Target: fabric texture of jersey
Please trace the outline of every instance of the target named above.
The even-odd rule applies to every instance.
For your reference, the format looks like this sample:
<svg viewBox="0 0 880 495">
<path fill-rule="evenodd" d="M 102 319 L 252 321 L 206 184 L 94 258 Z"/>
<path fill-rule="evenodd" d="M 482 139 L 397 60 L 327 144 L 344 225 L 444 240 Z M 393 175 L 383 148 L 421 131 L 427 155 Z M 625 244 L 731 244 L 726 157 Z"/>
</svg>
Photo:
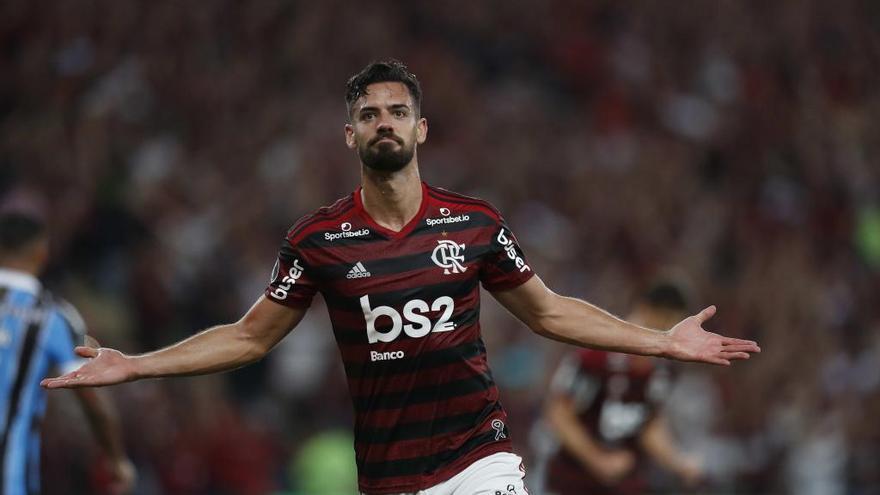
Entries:
<svg viewBox="0 0 880 495">
<path fill-rule="evenodd" d="M 497 211 L 486 202 L 422 184 L 422 203 L 416 216 L 397 233 L 375 223 L 363 208 L 360 190 L 299 220 L 285 236 L 266 295 L 269 300 L 293 307 L 306 308 L 318 291 L 324 297 L 346 372 L 355 413 L 355 445 L 360 491 L 373 494 L 414 492 L 449 479 L 475 461 L 494 453 L 512 451 L 506 419 L 488 363 L 479 323 L 480 285 L 490 291 L 505 291 L 526 282 L 533 274 L 515 238 Z"/>
<path fill-rule="evenodd" d="M 638 437 L 650 420 L 655 417 L 663 399 L 667 395 L 670 383 L 669 370 L 652 359 L 593 350 L 582 349 L 565 357 L 551 382 L 551 394 L 564 396 L 571 400 L 581 424 L 601 446 L 611 449 L 624 448 L 639 454 Z M 622 480 L 618 485 L 609 487 L 596 480 L 578 460 L 561 448 L 549 461 L 545 483 L 548 493 L 555 495 L 579 495 L 585 493 L 604 495 L 617 495 L 643 493 L 645 489 L 642 479 L 635 474 Z"/>
<path fill-rule="evenodd" d="M 0 494 L 11 495 L 39 493 L 39 424 L 45 410 L 46 396 L 39 383 L 53 367 L 65 372 L 73 369 L 83 362 L 73 352 L 74 346 L 83 344 L 84 330 L 81 318 L 69 304 L 54 298 L 29 274 L 0 269 L 0 420 L 2 467 L 0 471 Z"/>
</svg>

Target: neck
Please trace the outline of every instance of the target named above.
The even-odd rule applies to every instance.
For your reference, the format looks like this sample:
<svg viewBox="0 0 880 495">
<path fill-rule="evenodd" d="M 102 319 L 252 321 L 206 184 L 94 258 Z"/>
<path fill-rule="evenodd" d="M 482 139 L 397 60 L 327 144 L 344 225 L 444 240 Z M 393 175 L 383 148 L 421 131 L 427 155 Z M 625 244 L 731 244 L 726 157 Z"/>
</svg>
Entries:
<svg viewBox="0 0 880 495">
<path fill-rule="evenodd" d="M 396 172 L 382 172 L 374 170 L 362 165 L 362 186 L 361 197 L 364 208 L 373 220 L 380 225 L 393 231 L 399 231 L 415 217 L 420 208 L 422 200 L 422 187 L 416 157 L 404 168 Z"/>
</svg>

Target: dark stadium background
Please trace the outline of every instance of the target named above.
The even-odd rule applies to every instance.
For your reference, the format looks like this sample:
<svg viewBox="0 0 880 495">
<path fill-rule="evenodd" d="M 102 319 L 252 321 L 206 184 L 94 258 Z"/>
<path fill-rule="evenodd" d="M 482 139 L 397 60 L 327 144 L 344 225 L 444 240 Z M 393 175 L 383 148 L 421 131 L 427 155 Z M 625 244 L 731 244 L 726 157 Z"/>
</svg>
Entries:
<svg viewBox="0 0 880 495">
<path fill-rule="evenodd" d="M 237 318 L 264 289 L 283 233 L 298 216 L 352 191 L 359 180 L 357 157 L 343 146 L 344 81 L 369 61 L 392 56 L 407 62 L 422 81 L 430 132 L 419 153 L 424 177 L 429 183 L 489 199 L 505 214 L 535 268 L 556 291 L 585 298 L 620 315 L 653 278 L 670 271 L 689 280 L 698 305 L 717 304 L 720 311 L 709 327 L 761 342 L 763 354 L 728 369 L 684 365 L 668 409 L 681 444 L 707 462 L 710 484 L 699 493 L 867 494 L 880 492 L 880 196 L 880 80 L 880 3 L 872 1 L 647 1 L 370 2 L 5 0 L 0 3 L 0 190 L 2 206 L 38 210 L 52 223 L 54 256 L 47 284 L 76 305 L 101 343 L 133 354 L 169 344 L 201 328 Z M 325 311 L 318 301 L 308 319 L 261 364 L 221 376 L 142 382 L 111 389 L 124 419 L 127 444 L 140 472 L 139 494 L 232 494 L 305 493 L 341 465 L 340 480 L 350 475 L 350 405 Z M 540 435 L 533 434 L 549 374 L 566 347 L 532 335 L 487 297 L 483 317 L 485 340 L 518 448 L 531 469 Z M 45 494 L 97 493 L 103 477 L 83 419 L 68 393 L 58 392 L 45 425 Z M 677 493 L 674 481 L 658 472 L 650 478 L 656 493 Z"/>
</svg>

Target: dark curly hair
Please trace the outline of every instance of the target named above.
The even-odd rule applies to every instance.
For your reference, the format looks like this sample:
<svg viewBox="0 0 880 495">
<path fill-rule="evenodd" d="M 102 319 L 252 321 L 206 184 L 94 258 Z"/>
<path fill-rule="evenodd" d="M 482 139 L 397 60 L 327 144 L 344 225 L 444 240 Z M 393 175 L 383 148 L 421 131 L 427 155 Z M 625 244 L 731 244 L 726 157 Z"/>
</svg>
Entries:
<svg viewBox="0 0 880 495">
<path fill-rule="evenodd" d="M 355 101 L 367 93 L 366 89 L 368 85 L 381 82 L 398 82 L 404 84 L 408 89 L 415 105 L 414 111 L 417 117 L 420 113 L 422 95 L 419 82 L 415 75 L 411 73 L 405 64 L 396 59 L 389 59 L 383 61 L 373 62 L 349 79 L 346 85 L 346 101 L 349 117 L 351 115 Z"/>
</svg>

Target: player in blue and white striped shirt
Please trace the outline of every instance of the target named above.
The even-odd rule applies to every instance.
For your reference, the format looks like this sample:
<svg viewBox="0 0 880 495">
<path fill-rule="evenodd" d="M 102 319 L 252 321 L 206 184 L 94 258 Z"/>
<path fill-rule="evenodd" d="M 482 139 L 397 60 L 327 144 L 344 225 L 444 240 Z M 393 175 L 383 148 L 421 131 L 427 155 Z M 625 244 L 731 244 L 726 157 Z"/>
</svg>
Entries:
<svg viewBox="0 0 880 495">
<path fill-rule="evenodd" d="M 74 307 L 45 291 L 36 277 L 42 270 L 48 258 L 48 240 L 43 223 L 22 213 L 7 213 L 0 216 L 0 495 L 39 494 L 39 427 L 46 405 L 46 395 L 38 383 L 52 370 L 70 371 L 83 363 L 73 350 L 76 345 L 84 345 L 85 326 Z M 114 479 L 112 493 L 124 493 L 130 490 L 134 481 L 134 468 L 124 453 L 118 426 L 113 410 L 102 396 L 94 389 L 78 389 L 77 393 L 98 441 L 109 455 Z"/>
</svg>

